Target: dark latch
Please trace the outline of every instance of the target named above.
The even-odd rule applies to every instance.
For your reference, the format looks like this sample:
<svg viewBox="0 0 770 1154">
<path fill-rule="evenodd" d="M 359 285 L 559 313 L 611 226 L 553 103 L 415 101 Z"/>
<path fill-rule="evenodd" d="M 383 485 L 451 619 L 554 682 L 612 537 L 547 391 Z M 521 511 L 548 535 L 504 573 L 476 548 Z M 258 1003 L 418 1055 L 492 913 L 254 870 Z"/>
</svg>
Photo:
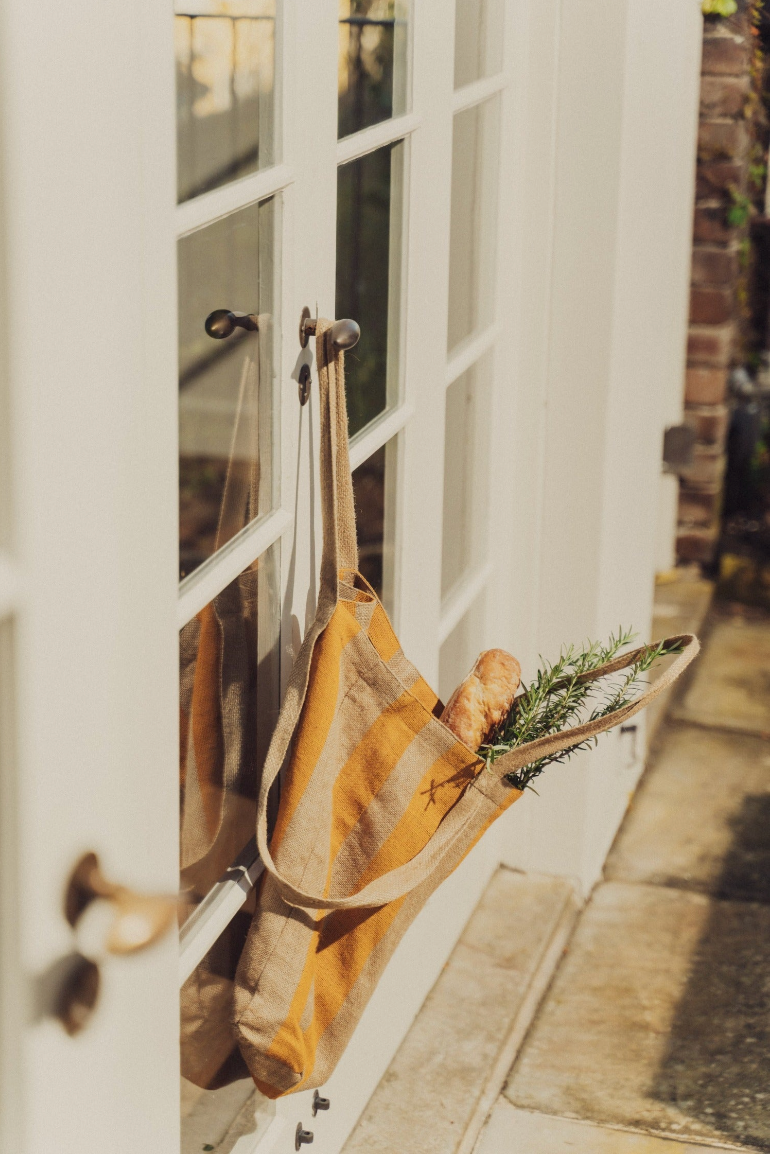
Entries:
<svg viewBox="0 0 770 1154">
<path fill-rule="evenodd" d="M 665 430 L 663 448 L 663 460 L 665 471 L 673 473 L 677 473 L 691 466 L 694 461 L 694 450 L 696 439 L 695 429 L 685 424 L 669 427 Z"/>
<path fill-rule="evenodd" d="M 302 1125 L 302 1123 L 298 1123 L 295 1134 L 295 1150 L 299 1151 L 303 1145 L 313 1143 L 314 1137 L 313 1132 L 305 1130 Z"/>
</svg>

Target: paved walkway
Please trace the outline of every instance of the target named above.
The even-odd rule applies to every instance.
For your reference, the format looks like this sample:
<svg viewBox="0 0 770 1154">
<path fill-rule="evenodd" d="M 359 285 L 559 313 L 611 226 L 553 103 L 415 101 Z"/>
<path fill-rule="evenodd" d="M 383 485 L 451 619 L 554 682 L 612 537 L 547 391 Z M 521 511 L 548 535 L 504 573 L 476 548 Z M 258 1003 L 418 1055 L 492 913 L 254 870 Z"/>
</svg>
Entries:
<svg viewBox="0 0 770 1154">
<path fill-rule="evenodd" d="M 688 691 L 661 728 L 648 771 L 606 865 L 605 879 L 594 891 L 501 1095 L 476 1145 L 476 1154 L 690 1154 L 707 1149 L 770 1150 L 770 619 L 745 609 L 725 607 L 713 612 L 706 646 Z"/>
</svg>

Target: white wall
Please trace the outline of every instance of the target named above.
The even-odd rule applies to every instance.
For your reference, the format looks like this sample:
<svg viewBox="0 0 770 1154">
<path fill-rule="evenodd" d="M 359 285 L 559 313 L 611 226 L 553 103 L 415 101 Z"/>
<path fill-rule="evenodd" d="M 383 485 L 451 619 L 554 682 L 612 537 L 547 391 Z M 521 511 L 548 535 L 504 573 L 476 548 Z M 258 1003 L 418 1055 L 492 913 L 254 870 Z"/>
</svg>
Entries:
<svg viewBox="0 0 770 1154">
<path fill-rule="evenodd" d="M 632 626 L 644 638 L 651 622 L 663 428 L 680 418 L 686 332 L 702 16 L 695 0 L 549 0 L 539 7 L 529 68 L 539 76 L 541 112 L 529 119 L 526 187 L 539 198 L 537 228 L 525 226 L 531 203 L 524 199 L 510 209 L 522 213 L 521 242 L 522 276 L 537 289 L 523 303 L 519 321 L 517 437 L 523 480 L 519 531 L 528 553 L 519 582 L 527 585 L 521 647 L 531 668 L 537 651 L 554 658 L 561 644 L 605 637 L 619 625 Z M 537 785 L 541 797 L 528 796 L 513 810 L 505 857 L 511 864 L 578 877 L 586 889 L 596 880 L 641 768 L 632 737 L 614 732 L 596 750 L 550 770 Z M 553 82 L 543 81 L 551 61 Z"/>
</svg>

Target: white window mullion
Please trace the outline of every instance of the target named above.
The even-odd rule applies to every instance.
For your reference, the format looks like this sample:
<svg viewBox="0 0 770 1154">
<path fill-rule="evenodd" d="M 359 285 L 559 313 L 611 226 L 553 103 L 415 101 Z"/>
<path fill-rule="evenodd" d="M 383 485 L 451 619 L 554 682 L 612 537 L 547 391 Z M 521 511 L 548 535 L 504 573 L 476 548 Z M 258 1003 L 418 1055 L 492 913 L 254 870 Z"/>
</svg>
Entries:
<svg viewBox="0 0 770 1154">
<path fill-rule="evenodd" d="M 262 520 L 245 528 L 181 584 L 177 612 L 177 624 L 180 629 L 245 569 L 281 537 L 292 523 L 292 515 L 284 509 L 279 509 Z"/>
<path fill-rule="evenodd" d="M 387 411 L 363 430 L 351 440 L 350 449 L 350 457 L 351 469 L 355 470 L 405 426 L 414 411 L 414 406 L 410 403 L 406 403 L 393 410 Z"/>
<path fill-rule="evenodd" d="M 336 147 L 336 164 L 344 164 L 409 136 L 422 124 L 422 117 L 413 113 L 380 122 L 340 140 Z"/>
<path fill-rule="evenodd" d="M 212 888 L 183 925 L 179 937 L 179 977 L 180 987 L 189 978 L 235 915 L 243 906 L 264 868 L 253 839 L 240 856 L 239 860 L 228 869 L 225 874 Z"/>
<path fill-rule="evenodd" d="M 497 325 L 493 324 L 460 345 L 452 354 L 447 362 L 446 381 L 447 387 L 477 362 L 494 344 L 499 334 L 499 329 Z"/>
<path fill-rule="evenodd" d="M 180 237 L 250 204 L 276 194 L 293 183 L 295 175 L 287 165 L 283 164 L 258 172 L 212 190 L 178 205 L 175 211 L 176 234 Z"/>
<path fill-rule="evenodd" d="M 454 92 L 453 101 L 453 112 L 457 113 L 485 101 L 505 88 L 509 81 L 508 73 L 502 72 L 490 77 L 486 77 L 464 86 Z"/>
</svg>

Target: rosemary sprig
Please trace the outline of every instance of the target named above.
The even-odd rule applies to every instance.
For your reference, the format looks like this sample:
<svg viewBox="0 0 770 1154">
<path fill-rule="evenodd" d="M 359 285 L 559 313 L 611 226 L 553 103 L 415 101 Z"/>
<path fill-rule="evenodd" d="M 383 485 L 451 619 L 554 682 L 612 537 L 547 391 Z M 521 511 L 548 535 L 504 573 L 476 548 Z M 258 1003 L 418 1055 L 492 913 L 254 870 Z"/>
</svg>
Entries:
<svg viewBox="0 0 770 1154">
<path fill-rule="evenodd" d="M 682 652 L 682 645 L 663 642 L 646 647 L 635 662 L 624 670 L 609 676 L 609 684 L 603 680 L 586 681 L 582 677 L 615 658 L 633 639 L 633 632 L 621 629 L 604 644 L 593 642 L 580 649 L 571 646 L 563 651 L 557 661 L 552 664 L 545 662 L 525 691 L 515 699 L 510 713 L 479 751 L 490 766 L 498 757 L 523 744 L 555 733 L 569 726 L 607 717 L 635 699 L 640 680 L 660 658 Z M 541 758 L 506 777 L 518 789 L 532 788 L 531 783 L 549 763 L 562 763 L 580 750 L 594 746 L 599 739 L 595 736 L 561 752 Z M 586 713 L 592 703 L 593 710 Z"/>
</svg>

